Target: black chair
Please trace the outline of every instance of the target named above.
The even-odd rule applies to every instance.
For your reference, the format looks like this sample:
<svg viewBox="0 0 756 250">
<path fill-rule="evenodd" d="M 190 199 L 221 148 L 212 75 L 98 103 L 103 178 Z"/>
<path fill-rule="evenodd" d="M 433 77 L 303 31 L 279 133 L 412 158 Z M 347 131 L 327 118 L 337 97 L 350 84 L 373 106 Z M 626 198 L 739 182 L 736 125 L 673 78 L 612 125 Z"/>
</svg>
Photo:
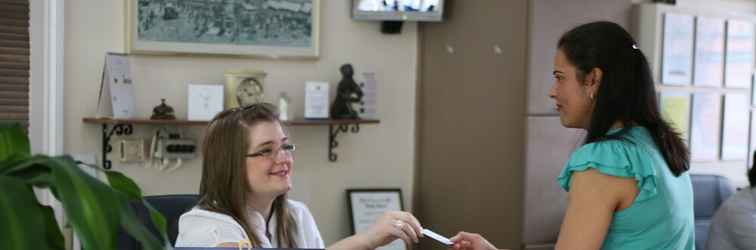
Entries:
<svg viewBox="0 0 756 250">
<path fill-rule="evenodd" d="M 198 195 L 185 194 L 183 195 L 169 195 L 147 196 L 143 198 L 164 216 L 166 220 L 168 237 L 172 246 L 175 244 L 178 232 L 178 222 L 181 215 L 195 206 L 198 200 Z M 146 225 L 149 229 L 156 237 L 160 237 L 155 226 L 151 222 L 148 211 L 144 205 L 140 203 L 132 203 L 131 205 L 141 222 Z M 119 233 L 117 241 L 117 249 L 124 250 L 142 249 L 140 243 L 122 231 Z"/>
<path fill-rule="evenodd" d="M 695 247 L 699 250 L 704 249 L 707 241 L 710 224 L 712 218 L 719 207 L 735 190 L 728 179 L 724 177 L 715 175 L 711 175 L 691 174 L 691 180 L 693 189 L 694 199 L 695 229 Z"/>
</svg>

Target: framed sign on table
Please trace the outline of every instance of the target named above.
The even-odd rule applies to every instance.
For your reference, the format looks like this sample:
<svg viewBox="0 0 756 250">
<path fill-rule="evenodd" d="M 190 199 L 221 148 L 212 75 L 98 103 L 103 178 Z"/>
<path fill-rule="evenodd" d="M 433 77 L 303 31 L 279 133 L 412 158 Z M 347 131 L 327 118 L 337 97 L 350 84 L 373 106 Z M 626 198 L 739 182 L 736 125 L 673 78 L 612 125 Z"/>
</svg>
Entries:
<svg viewBox="0 0 756 250">
<path fill-rule="evenodd" d="M 198 54 L 265 57 L 272 58 L 288 57 L 299 58 L 316 58 L 319 53 L 319 0 L 236 0 L 216 1 L 194 0 L 127 0 L 126 13 L 126 48 L 129 53 L 142 54 Z"/>
<path fill-rule="evenodd" d="M 364 231 L 386 212 L 391 211 L 399 211 L 403 210 L 402 194 L 400 189 L 396 188 L 387 188 L 383 189 L 347 189 L 347 200 L 349 211 L 352 234 L 359 233 Z M 383 247 L 377 248 L 383 250 L 405 250 L 406 246 L 402 240 L 395 240 L 395 241 Z"/>
</svg>

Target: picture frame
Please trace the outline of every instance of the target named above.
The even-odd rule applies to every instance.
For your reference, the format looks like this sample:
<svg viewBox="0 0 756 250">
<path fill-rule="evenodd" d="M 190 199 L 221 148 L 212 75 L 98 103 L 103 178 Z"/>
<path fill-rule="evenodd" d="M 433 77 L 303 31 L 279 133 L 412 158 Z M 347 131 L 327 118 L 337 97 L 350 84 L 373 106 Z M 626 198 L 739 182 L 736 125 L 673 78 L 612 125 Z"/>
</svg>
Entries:
<svg viewBox="0 0 756 250">
<path fill-rule="evenodd" d="M 228 109 L 237 107 L 250 105 L 255 103 L 264 102 L 266 86 L 265 82 L 265 78 L 267 75 L 264 71 L 253 69 L 240 69 L 238 70 L 226 70 L 224 73 L 225 78 L 224 91 L 224 109 Z"/>
<path fill-rule="evenodd" d="M 133 54 L 193 54 L 244 57 L 285 58 L 318 58 L 319 52 L 320 0 L 262 0 L 194 1 L 172 0 L 126 0 L 126 52 Z"/>
<path fill-rule="evenodd" d="M 691 161 L 696 162 L 709 162 L 718 160 L 720 141 L 720 125 L 722 108 L 722 99 L 720 93 L 710 92 L 693 93 L 692 107 L 691 108 L 690 149 Z"/>
<path fill-rule="evenodd" d="M 401 189 L 397 188 L 377 188 L 375 189 L 347 189 L 346 191 L 350 222 L 351 234 L 355 234 L 366 230 L 370 226 L 387 211 L 401 211 L 404 209 Z M 385 250 L 405 250 L 406 247 L 402 240 L 395 240 L 395 241 L 378 249 Z"/>
<path fill-rule="evenodd" d="M 673 13 L 665 13 L 664 16 L 662 49 L 661 82 L 666 85 L 690 85 L 692 80 L 694 36 L 694 16 L 685 14 Z"/>
<path fill-rule="evenodd" d="M 747 160 L 749 137 L 749 116 L 744 114 L 749 114 L 750 108 L 747 95 L 740 93 L 729 93 L 724 95 L 724 107 L 722 124 L 721 160 Z"/>
<path fill-rule="evenodd" d="M 756 24 L 749 21 L 735 20 L 727 20 L 727 32 L 725 66 L 725 86 L 729 88 L 748 88 L 751 82 L 751 77 L 753 73 L 755 50 L 754 45 L 756 33 Z"/>
<path fill-rule="evenodd" d="M 663 92 L 659 94 L 660 110 L 663 118 L 681 135 L 686 142 L 689 142 L 689 136 L 691 113 L 691 94 L 683 92 Z"/>
<path fill-rule="evenodd" d="M 697 86 L 720 87 L 723 85 L 724 74 L 725 36 L 725 20 L 717 18 L 696 17 L 695 61 L 694 66 L 694 71 L 693 84 Z"/>
</svg>

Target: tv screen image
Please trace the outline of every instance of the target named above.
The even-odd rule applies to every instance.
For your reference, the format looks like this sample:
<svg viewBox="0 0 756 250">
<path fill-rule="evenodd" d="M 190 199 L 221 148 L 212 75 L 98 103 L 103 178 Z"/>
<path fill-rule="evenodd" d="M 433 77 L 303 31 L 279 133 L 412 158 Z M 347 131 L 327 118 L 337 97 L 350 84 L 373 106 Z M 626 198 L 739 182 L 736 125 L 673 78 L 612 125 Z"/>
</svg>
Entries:
<svg viewBox="0 0 756 250">
<path fill-rule="evenodd" d="M 353 0 L 353 18 L 357 20 L 402 21 L 441 21 L 443 12 L 443 0 Z"/>
</svg>

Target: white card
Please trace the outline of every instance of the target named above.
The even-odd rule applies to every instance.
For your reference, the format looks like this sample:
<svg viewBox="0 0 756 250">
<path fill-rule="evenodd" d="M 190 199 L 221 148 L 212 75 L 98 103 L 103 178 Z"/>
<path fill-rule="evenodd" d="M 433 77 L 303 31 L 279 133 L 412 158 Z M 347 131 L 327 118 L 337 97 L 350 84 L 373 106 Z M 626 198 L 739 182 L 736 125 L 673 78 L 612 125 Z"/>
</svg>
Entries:
<svg viewBox="0 0 756 250">
<path fill-rule="evenodd" d="M 187 102 L 188 106 L 187 110 L 188 112 L 188 120 L 197 121 L 210 121 L 215 115 L 223 110 L 224 90 L 224 85 L 214 85 L 188 84 L 188 97 Z"/>
<path fill-rule="evenodd" d="M 445 245 L 449 246 L 453 244 L 449 239 L 436 233 L 432 231 L 427 229 L 423 229 L 422 232 L 422 234 L 435 240 Z"/>
<path fill-rule="evenodd" d="M 306 82 L 305 97 L 305 118 L 314 119 L 324 119 L 329 118 L 329 82 Z"/>
<path fill-rule="evenodd" d="M 135 97 L 133 83 L 130 74 L 130 68 L 127 56 L 123 54 L 111 53 L 106 54 L 105 63 L 98 101 L 98 116 L 111 116 L 114 118 L 131 118 L 135 116 Z"/>
</svg>

